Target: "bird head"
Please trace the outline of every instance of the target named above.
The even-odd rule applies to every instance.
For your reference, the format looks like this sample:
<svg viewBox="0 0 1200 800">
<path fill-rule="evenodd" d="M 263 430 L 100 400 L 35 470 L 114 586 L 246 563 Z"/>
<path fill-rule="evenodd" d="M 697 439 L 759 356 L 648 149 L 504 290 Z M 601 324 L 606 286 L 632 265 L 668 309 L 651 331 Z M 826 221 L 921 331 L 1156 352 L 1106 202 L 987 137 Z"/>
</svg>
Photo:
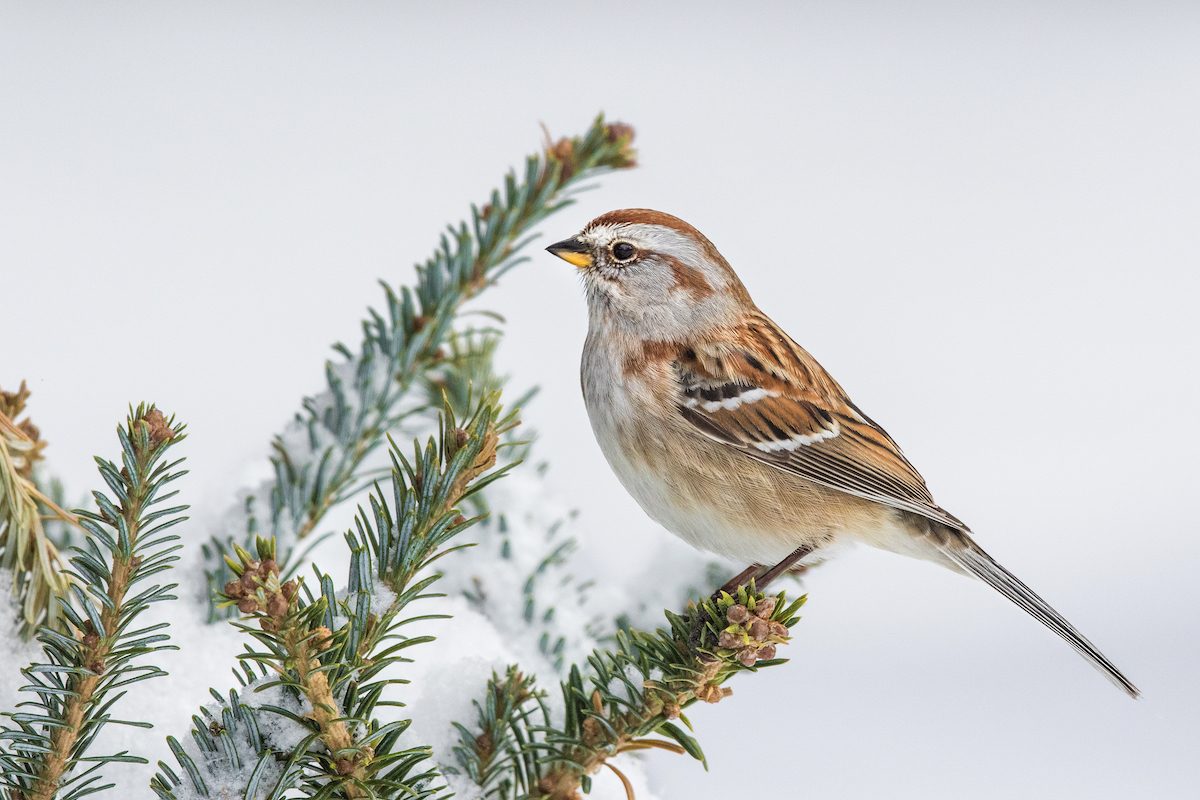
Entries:
<svg viewBox="0 0 1200 800">
<path fill-rule="evenodd" d="M 547 247 L 547 251 L 576 267 L 584 283 L 593 322 L 626 329 L 629 333 L 656 340 L 681 339 L 700 330 L 730 324 L 751 302 L 744 286 L 713 244 L 693 226 L 670 214 L 646 209 L 624 209 L 607 213 L 589 222 L 579 234 Z"/>
</svg>

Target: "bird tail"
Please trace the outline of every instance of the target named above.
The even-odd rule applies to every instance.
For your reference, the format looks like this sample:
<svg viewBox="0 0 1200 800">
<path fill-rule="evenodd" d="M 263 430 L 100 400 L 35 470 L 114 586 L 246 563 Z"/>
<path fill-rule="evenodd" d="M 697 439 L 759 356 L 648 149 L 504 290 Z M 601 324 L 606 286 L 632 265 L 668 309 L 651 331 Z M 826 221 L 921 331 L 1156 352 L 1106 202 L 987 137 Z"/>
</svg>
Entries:
<svg viewBox="0 0 1200 800">
<path fill-rule="evenodd" d="M 957 531 L 955 535 L 938 548 L 942 554 L 963 570 L 980 579 L 1012 601 L 1058 635 L 1117 686 L 1133 698 L 1137 698 L 1140 693 L 1137 687 L 1094 645 L 1053 608 L 1029 587 L 995 560 L 974 542 L 967 534 Z"/>
</svg>

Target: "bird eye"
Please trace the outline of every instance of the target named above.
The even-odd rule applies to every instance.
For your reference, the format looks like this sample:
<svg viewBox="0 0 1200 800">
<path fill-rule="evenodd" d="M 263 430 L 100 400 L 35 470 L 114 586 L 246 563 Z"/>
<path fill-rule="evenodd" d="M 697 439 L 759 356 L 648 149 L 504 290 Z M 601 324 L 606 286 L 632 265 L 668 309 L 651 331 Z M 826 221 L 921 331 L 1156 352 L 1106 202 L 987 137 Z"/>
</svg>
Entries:
<svg viewBox="0 0 1200 800">
<path fill-rule="evenodd" d="M 612 245 L 611 250 L 613 256 L 618 263 L 626 263 L 632 260 L 637 254 L 637 248 L 629 242 L 619 241 Z"/>
</svg>

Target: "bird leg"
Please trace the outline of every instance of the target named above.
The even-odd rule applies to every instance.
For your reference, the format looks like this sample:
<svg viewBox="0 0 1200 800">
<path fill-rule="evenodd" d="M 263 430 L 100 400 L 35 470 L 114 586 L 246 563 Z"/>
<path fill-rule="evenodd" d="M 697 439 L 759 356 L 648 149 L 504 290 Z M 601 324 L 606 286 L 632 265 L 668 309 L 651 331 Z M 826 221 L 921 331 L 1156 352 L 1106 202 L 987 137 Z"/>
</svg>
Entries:
<svg viewBox="0 0 1200 800">
<path fill-rule="evenodd" d="M 723 593 L 735 594 L 738 588 L 763 570 L 763 566 L 756 564 L 752 564 L 728 581 L 713 595 L 714 599 L 719 597 Z"/>
<path fill-rule="evenodd" d="M 757 589 L 762 589 L 782 574 L 794 569 L 798 572 L 805 569 L 801 567 L 795 567 L 797 563 L 812 552 L 812 548 L 807 546 L 800 546 L 777 564 L 764 571 L 764 566 L 757 564 L 751 565 L 725 583 L 713 596 L 714 599 L 719 598 L 722 593 L 735 594 L 740 586 L 746 585 L 753 577 Z"/>
<path fill-rule="evenodd" d="M 800 561 L 812 552 L 812 548 L 803 544 L 777 564 L 772 567 L 756 579 L 756 588 L 762 590 L 771 582 L 782 574 L 793 568 Z"/>
</svg>

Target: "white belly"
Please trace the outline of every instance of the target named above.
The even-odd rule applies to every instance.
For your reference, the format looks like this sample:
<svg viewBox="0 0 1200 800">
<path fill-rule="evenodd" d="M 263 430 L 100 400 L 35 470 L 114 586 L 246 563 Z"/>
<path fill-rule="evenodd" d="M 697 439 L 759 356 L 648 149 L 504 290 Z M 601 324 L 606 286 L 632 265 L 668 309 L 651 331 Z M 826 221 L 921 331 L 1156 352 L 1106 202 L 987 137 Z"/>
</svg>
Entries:
<svg viewBox="0 0 1200 800">
<path fill-rule="evenodd" d="M 660 420 L 663 398 L 651 397 L 644 383 L 612 378 L 623 374 L 615 365 L 598 363 L 608 356 L 602 349 L 587 348 L 584 353 L 583 374 L 584 397 L 593 431 L 604 455 L 623 486 L 652 519 L 693 546 L 744 563 L 775 564 L 803 544 L 819 550 L 807 562 L 824 560 L 835 540 L 845 542 L 826 526 L 799 525 L 790 510 L 796 507 L 776 485 L 784 476 L 765 474 L 772 470 L 738 470 L 734 462 L 740 454 L 726 455 L 727 463 L 713 463 L 713 452 L 721 447 L 692 432 L 680 433 L 686 425 L 671 418 Z M 767 495 L 766 503 L 755 500 Z"/>
<path fill-rule="evenodd" d="M 738 524 L 732 516 L 709 504 L 698 502 L 678 502 L 677 487 L 657 475 L 638 470 L 608 448 L 602 448 L 620 481 L 648 515 L 666 529 L 694 547 L 746 564 L 772 565 L 782 560 L 803 544 L 815 551 L 801 563 L 808 564 L 816 563 L 829 557 L 836 545 L 850 543 L 846 538 L 829 537 L 809 538 L 781 519 L 777 526 L 767 527 Z"/>
</svg>

